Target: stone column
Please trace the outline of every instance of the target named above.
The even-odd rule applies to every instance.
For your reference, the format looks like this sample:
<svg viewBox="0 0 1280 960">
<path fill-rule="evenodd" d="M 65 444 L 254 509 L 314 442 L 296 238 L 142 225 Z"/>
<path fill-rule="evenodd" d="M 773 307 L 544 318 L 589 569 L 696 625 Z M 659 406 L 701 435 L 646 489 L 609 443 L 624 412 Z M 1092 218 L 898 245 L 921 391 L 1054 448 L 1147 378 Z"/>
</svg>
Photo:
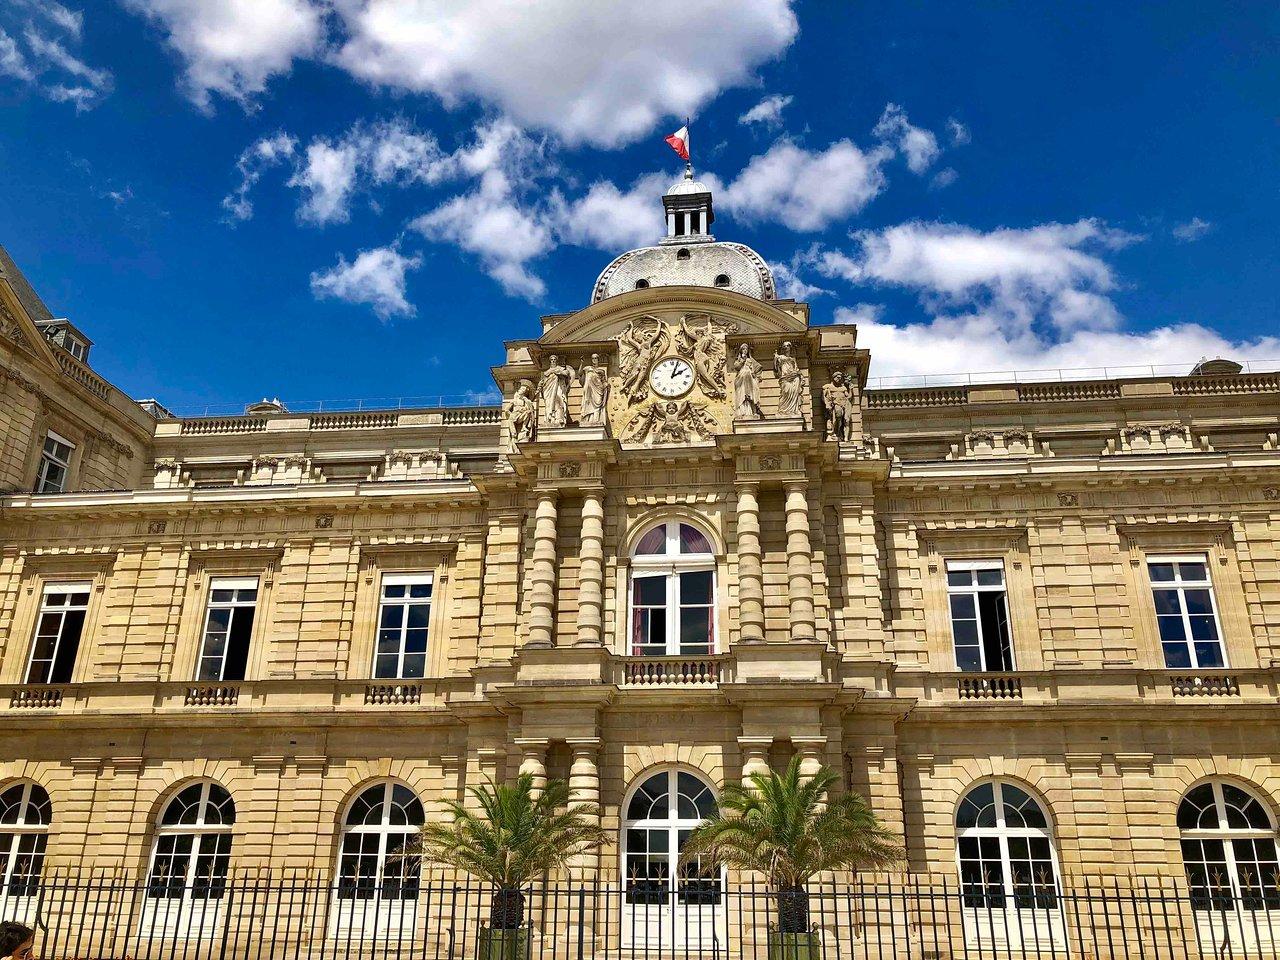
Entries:
<svg viewBox="0 0 1280 960">
<path fill-rule="evenodd" d="M 767 757 L 768 751 L 773 742 L 771 737 L 739 737 L 738 740 L 743 759 L 742 778 L 744 782 L 751 776 L 758 773 L 767 774 L 770 769 Z"/>
<path fill-rule="evenodd" d="M 600 742 L 598 738 L 569 739 L 568 744 L 573 752 L 569 777 L 569 805 L 596 806 L 597 812 L 594 821 L 598 826 L 600 791 L 598 757 Z M 576 878 L 582 880 L 594 879 L 598 866 L 599 850 L 588 850 L 575 855 L 570 865 Z"/>
<path fill-rule="evenodd" d="M 582 510 L 580 566 L 579 577 L 579 606 L 576 646 L 598 646 L 602 643 L 603 631 L 603 558 L 604 520 L 603 495 L 601 491 L 590 490 L 584 494 Z"/>
<path fill-rule="evenodd" d="M 553 645 L 556 572 L 556 544 L 557 496 L 554 491 L 539 491 L 536 509 L 531 578 L 530 607 L 527 644 L 532 647 L 549 647 Z"/>
<path fill-rule="evenodd" d="M 540 796 L 545 789 L 547 782 L 545 759 L 548 741 L 540 738 L 526 738 L 516 740 L 516 745 L 520 748 L 522 757 L 519 770 L 520 775 L 530 774 L 533 779 L 533 796 Z"/>
<path fill-rule="evenodd" d="M 813 640 L 815 636 L 815 620 L 813 596 L 812 551 L 810 540 L 809 511 L 807 496 L 807 481 L 790 481 L 785 486 L 785 521 L 789 600 L 790 637 L 795 640 Z"/>
<path fill-rule="evenodd" d="M 800 759 L 800 775 L 803 781 L 810 780 L 817 775 L 823 765 L 823 759 L 822 755 L 826 745 L 826 737 L 793 737 L 792 742 Z M 825 808 L 825 801 L 820 805 Z"/>
<path fill-rule="evenodd" d="M 746 643 L 760 642 L 764 640 L 765 627 L 758 490 L 760 486 L 752 481 L 737 485 L 737 513 L 738 589 L 740 641 Z"/>
</svg>

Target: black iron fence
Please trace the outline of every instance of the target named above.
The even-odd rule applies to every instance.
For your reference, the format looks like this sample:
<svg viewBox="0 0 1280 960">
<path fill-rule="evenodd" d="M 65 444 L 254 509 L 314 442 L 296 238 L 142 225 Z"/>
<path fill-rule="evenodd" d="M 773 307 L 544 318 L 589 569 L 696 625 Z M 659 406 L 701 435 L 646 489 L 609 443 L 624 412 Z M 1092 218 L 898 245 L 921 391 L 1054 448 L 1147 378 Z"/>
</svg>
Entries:
<svg viewBox="0 0 1280 960">
<path fill-rule="evenodd" d="M 390 886 L 344 886 L 314 875 L 250 874 L 190 885 L 148 884 L 131 877 L 48 872 L 36 882 L 9 886 L 0 899 L 0 916 L 37 926 L 37 954 L 47 960 L 91 957 L 106 960 L 248 960 L 355 957 L 383 960 L 754 960 L 945 960 L 949 958 L 1232 958 L 1280 956 L 1280 909 L 1265 901 L 1223 897 L 1208 902 L 1172 879 L 1077 878 L 1035 898 L 977 896 L 948 878 L 910 875 L 821 881 L 810 884 L 807 920 L 799 930 L 780 932 L 776 900 L 764 885 L 749 880 L 666 890 L 605 880 L 544 883 L 522 892 L 519 927 L 495 930 L 490 924 L 492 889 L 468 879 L 432 875 Z"/>
</svg>

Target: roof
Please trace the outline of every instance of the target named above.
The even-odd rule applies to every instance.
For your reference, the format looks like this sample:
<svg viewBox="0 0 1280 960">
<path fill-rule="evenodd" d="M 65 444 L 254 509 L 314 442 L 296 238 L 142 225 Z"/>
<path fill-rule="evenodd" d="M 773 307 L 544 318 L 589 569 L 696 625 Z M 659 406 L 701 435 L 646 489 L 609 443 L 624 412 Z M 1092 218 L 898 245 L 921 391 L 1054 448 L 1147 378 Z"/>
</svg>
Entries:
<svg viewBox="0 0 1280 960">
<path fill-rule="evenodd" d="M 761 300 L 773 300 L 776 296 L 773 276 L 763 258 L 751 248 L 739 243 L 698 241 L 691 237 L 687 245 L 672 243 L 635 249 L 622 254 L 608 265 L 597 280 L 592 297 L 592 303 L 638 288 L 680 285 L 713 287 L 717 286 Z M 716 284 L 717 277 L 727 278 L 727 283 Z"/>
<path fill-rule="evenodd" d="M 36 323 L 52 320 L 54 316 L 2 245 L 0 245 L 0 275 L 7 280 L 30 317 Z"/>
</svg>

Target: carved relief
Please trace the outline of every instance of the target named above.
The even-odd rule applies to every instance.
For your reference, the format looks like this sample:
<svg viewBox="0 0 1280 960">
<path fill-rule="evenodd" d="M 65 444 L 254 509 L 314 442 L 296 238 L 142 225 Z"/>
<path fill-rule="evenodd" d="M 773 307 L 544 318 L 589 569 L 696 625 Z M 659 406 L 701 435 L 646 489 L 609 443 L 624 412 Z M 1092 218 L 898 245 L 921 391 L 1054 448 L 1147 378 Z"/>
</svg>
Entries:
<svg viewBox="0 0 1280 960">
<path fill-rule="evenodd" d="M 733 324 L 706 316 L 703 326 L 690 325 L 691 316 L 687 315 L 681 319 L 676 341 L 678 352 L 691 361 L 699 387 L 708 398 L 717 399 L 725 396 L 726 336 L 737 327 Z"/>
<path fill-rule="evenodd" d="M 533 440 L 537 406 L 536 401 L 532 398 L 533 383 L 527 379 L 521 381 L 506 410 L 508 428 L 509 448 L 513 453 L 519 443 Z"/>
<path fill-rule="evenodd" d="M 826 439 L 844 442 L 852 441 L 854 432 L 853 394 L 842 371 L 834 371 L 831 376 L 831 380 L 823 387 L 822 394 L 826 425 Z"/>
<path fill-rule="evenodd" d="M 646 446 L 686 443 L 709 440 L 716 434 L 718 423 L 707 411 L 706 405 L 686 400 L 681 403 L 673 401 L 655 401 L 636 413 L 623 430 L 622 437 L 624 441 L 640 443 Z"/>
<path fill-rule="evenodd" d="M 585 427 L 594 427 L 603 426 L 606 422 L 606 408 L 610 389 L 607 366 L 601 364 L 599 354 L 592 354 L 590 362 L 579 367 L 578 378 L 582 386 L 579 423 Z"/>
<path fill-rule="evenodd" d="M 793 348 L 791 342 L 783 342 L 775 353 L 773 363 L 779 391 L 778 414 L 779 418 L 803 418 L 803 396 L 804 388 L 803 377 L 793 353 Z"/>
<path fill-rule="evenodd" d="M 565 427 L 568 423 L 568 396 L 570 385 L 577 379 L 573 368 L 561 362 L 559 356 L 552 354 L 549 359 L 549 364 L 539 383 L 539 393 L 542 404 L 542 422 L 551 427 Z"/>
<path fill-rule="evenodd" d="M 750 345 L 742 343 L 734 360 L 734 416 L 736 420 L 757 420 L 763 417 L 759 401 L 759 378 L 762 368 L 759 362 L 754 358 Z"/>
<path fill-rule="evenodd" d="M 621 392 L 633 403 L 643 400 L 648 394 L 647 375 L 654 361 L 671 342 L 670 330 L 665 321 L 653 316 L 645 316 L 639 321 L 629 321 L 623 331 L 614 338 L 618 343 Z"/>
</svg>

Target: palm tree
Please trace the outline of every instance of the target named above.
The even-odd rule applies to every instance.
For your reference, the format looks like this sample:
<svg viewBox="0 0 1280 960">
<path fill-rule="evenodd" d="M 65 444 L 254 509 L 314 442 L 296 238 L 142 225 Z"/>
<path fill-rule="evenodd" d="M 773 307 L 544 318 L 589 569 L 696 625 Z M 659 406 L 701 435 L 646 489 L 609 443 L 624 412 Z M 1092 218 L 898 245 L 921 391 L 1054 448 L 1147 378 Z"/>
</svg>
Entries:
<svg viewBox="0 0 1280 960">
<path fill-rule="evenodd" d="M 564 781 L 553 780 L 539 793 L 530 774 L 521 774 L 516 780 L 501 784 L 491 781 L 469 790 L 479 810 L 474 811 L 457 802 L 448 802 L 453 822 L 427 824 L 405 854 L 418 856 L 463 870 L 495 888 L 490 910 L 490 929 L 508 931 L 524 926 L 524 887 L 537 878 L 565 865 L 575 855 L 600 846 L 607 836 L 599 825 L 600 808 L 585 804 L 568 805 L 569 791 Z"/>
<path fill-rule="evenodd" d="M 686 865 L 700 856 L 716 864 L 763 873 L 778 903 L 780 934 L 804 934 L 809 931 L 807 882 L 816 874 L 824 871 L 874 869 L 888 866 L 902 858 L 902 848 L 896 835 L 882 826 L 866 801 L 852 792 L 829 799 L 825 796 L 839 775 L 824 766 L 811 777 L 802 777 L 798 755 L 783 774 L 772 771 L 750 775 L 745 783 L 727 785 L 721 794 L 718 812 L 693 831 L 682 849 L 681 858 Z"/>
</svg>

